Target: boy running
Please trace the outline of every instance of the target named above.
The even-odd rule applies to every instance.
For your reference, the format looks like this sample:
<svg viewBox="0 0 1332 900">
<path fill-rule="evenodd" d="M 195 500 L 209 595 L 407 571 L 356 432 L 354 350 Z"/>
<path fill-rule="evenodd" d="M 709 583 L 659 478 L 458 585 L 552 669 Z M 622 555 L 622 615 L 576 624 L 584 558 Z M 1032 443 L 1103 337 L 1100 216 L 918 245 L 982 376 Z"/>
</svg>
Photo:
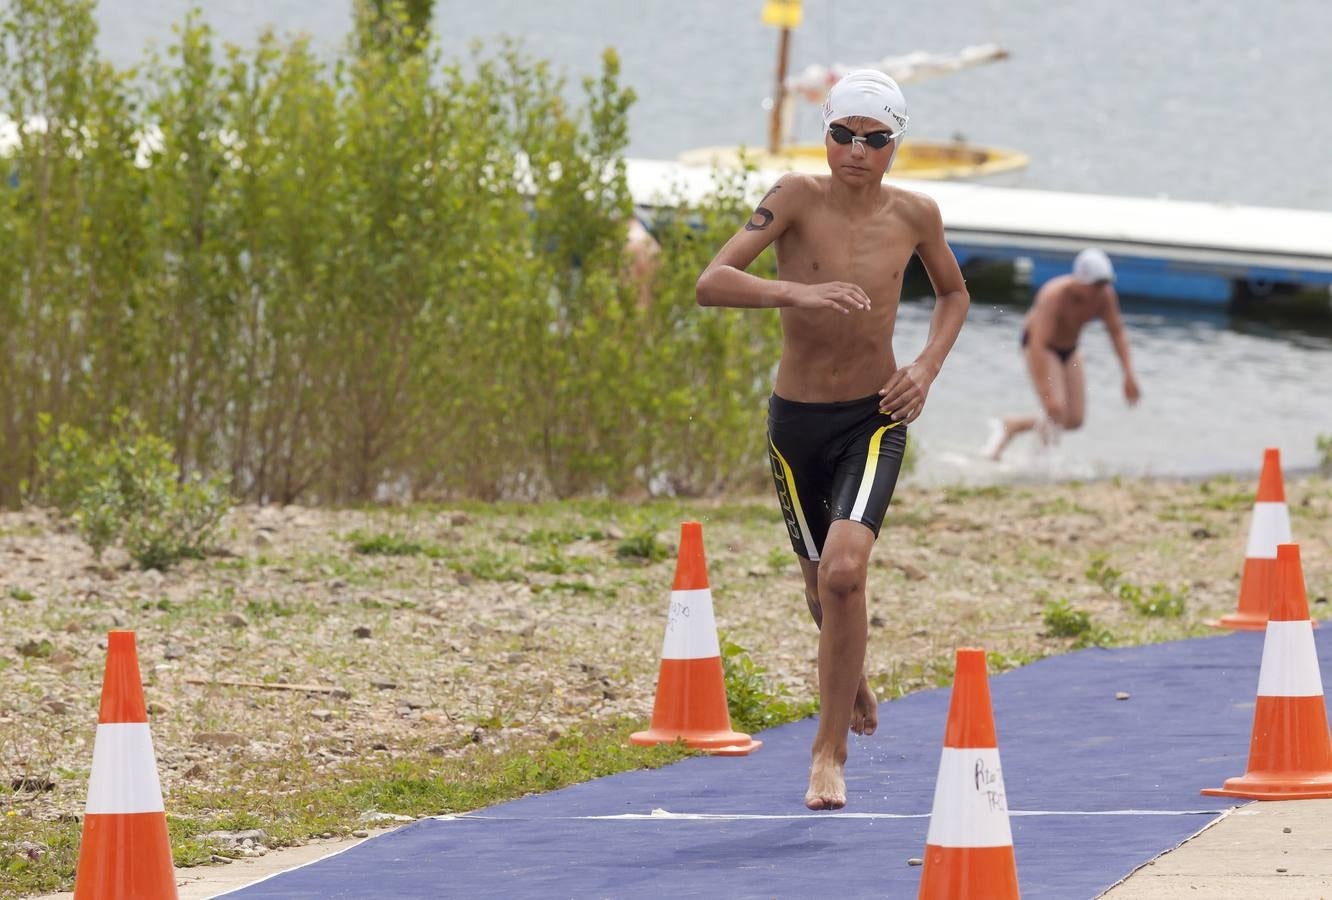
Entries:
<svg viewBox="0 0 1332 900">
<path fill-rule="evenodd" d="M 904 97 L 894 80 L 875 70 L 857 70 L 843 77 L 830 91 L 823 112 L 829 176 L 786 174 L 773 185 L 743 227 L 726 243 L 697 281 L 697 302 L 703 306 L 780 309 L 784 345 L 769 406 L 767 443 L 777 492 L 804 578 L 808 607 L 820 629 L 818 664 L 821 710 L 804 804 L 811 809 L 838 809 L 846 804 L 847 731 L 871 735 L 877 726 L 877 702 L 864 675 L 867 634 L 865 587 L 869 556 L 894 489 L 905 448 L 907 426 L 921 415 L 929 391 L 963 324 L 970 302 L 962 275 L 945 239 L 940 213 L 931 198 L 882 183 L 907 126 Z M 899 367 L 891 345 L 904 273 L 913 253 L 921 257 L 937 297 L 926 345 L 915 359 Z M 779 281 L 766 280 L 744 271 L 766 246 L 776 242 Z"/>
</svg>

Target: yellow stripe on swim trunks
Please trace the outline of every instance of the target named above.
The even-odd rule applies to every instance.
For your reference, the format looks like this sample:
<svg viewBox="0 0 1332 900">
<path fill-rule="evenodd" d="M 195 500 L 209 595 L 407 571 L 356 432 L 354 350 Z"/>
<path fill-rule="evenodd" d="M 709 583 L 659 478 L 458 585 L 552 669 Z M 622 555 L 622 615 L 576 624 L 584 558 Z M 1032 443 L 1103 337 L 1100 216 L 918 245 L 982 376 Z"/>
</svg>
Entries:
<svg viewBox="0 0 1332 900">
<path fill-rule="evenodd" d="M 783 477 L 805 548 L 811 561 L 817 561 L 819 557 L 819 549 L 815 546 L 801 506 L 798 497 L 793 473 L 789 465 L 770 438 L 770 446 L 774 455 L 781 465 L 783 472 Z"/>
<path fill-rule="evenodd" d="M 882 436 L 886 431 L 903 424 L 899 421 L 881 427 L 874 432 L 869 443 L 865 468 L 850 518 L 854 521 L 863 521 L 863 515 L 868 498 L 873 486 L 879 455 L 879 449 Z"/>
</svg>

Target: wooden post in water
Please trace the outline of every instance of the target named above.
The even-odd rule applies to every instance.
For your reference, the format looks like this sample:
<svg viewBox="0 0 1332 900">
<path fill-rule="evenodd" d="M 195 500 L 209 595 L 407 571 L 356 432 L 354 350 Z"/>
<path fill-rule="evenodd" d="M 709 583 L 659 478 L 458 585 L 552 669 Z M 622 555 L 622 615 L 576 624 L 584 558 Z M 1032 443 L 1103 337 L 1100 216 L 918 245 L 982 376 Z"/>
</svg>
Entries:
<svg viewBox="0 0 1332 900">
<path fill-rule="evenodd" d="M 790 28 L 783 27 L 781 31 L 775 89 L 770 119 L 769 152 L 774 155 L 780 153 L 782 136 L 782 112 L 784 107 L 786 90 L 785 86 L 790 37 Z"/>
</svg>

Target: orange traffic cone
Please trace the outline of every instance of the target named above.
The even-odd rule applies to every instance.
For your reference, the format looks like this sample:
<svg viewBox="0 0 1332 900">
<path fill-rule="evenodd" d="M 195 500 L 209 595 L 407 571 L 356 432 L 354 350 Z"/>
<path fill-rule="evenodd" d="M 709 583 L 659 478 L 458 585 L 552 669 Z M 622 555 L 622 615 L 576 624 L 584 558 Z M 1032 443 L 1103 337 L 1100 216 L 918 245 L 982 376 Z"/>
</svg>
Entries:
<svg viewBox="0 0 1332 900">
<path fill-rule="evenodd" d="M 1265 800 L 1332 798 L 1332 743 L 1324 701 L 1324 695 L 1297 544 L 1281 544 L 1276 551 L 1276 600 L 1266 630 L 1247 773 L 1227 780 L 1222 788 L 1201 790 L 1204 795 L 1231 796 Z"/>
<path fill-rule="evenodd" d="M 744 756 L 759 748 L 762 742 L 731 729 L 723 671 L 705 560 L 700 522 L 682 522 L 680 545 L 650 729 L 630 735 L 632 744 L 647 746 L 683 739 L 687 746 L 717 755 Z"/>
<path fill-rule="evenodd" d="M 167 900 L 178 897 L 163 802 L 146 712 L 133 631 L 111 631 L 108 636 L 108 651 L 75 886 L 75 900 Z"/>
<path fill-rule="evenodd" d="M 1285 497 L 1279 450 L 1275 448 L 1266 448 L 1250 525 L 1237 609 L 1210 624 L 1215 627 L 1258 631 L 1265 629 L 1273 599 L 1277 546 L 1292 541 L 1290 521 Z"/>
<path fill-rule="evenodd" d="M 918 898 L 957 900 L 982 897 L 997 900 L 1019 897 L 1017 873 L 987 679 L 985 653 L 979 649 L 964 648 L 957 651 L 955 677 L 925 852 Z"/>
</svg>

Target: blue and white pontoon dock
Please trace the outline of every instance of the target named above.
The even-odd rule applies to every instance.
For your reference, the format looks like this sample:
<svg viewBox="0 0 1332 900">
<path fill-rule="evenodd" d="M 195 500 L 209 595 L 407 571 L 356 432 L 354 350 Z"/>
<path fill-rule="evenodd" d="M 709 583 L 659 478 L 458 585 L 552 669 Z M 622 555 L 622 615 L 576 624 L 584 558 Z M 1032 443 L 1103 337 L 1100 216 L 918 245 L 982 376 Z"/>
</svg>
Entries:
<svg viewBox="0 0 1332 900">
<path fill-rule="evenodd" d="M 1214 306 L 1261 301 L 1272 294 L 1308 294 L 1332 306 L 1332 212 L 1263 208 L 1238 205 L 1005 188 L 969 183 L 893 179 L 892 184 L 932 196 L 940 207 L 950 245 L 964 269 L 971 272 L 990 264 L 1010 265 L 1034 287 L 1069 270 L 1073 256 L 1087 245 L 1099 246 L 1115 260 L 1118 291 L 1127 295 Z M 710 169 L 667 161 L 628 160 L 628 184 L 636 205 L 649 208 L 668 202 L 691 202 L 705 197 L 715 183 Z M 757 171 L 748 182 L 755 203 L 781 172 Z"/>
</svg>

